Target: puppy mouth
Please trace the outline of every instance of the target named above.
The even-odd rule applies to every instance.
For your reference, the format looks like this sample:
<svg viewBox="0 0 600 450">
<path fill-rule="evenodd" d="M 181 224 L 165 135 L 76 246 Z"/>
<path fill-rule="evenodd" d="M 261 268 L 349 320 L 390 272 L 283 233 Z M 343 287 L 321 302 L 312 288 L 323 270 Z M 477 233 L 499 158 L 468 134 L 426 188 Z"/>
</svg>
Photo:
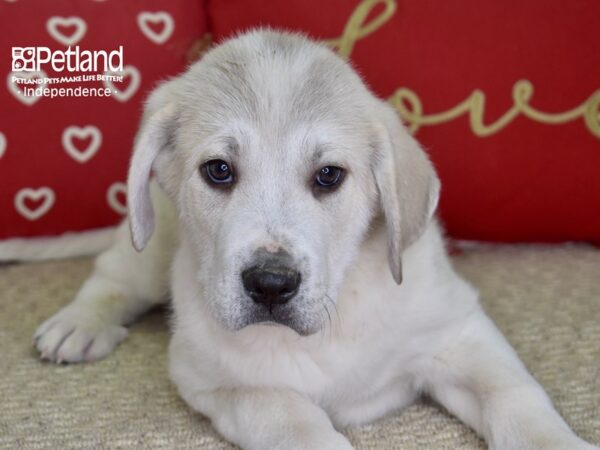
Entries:
<svg viewBox="0 0 600 450">
<path fill-rule="evenodd" d="M 281 326 L 289 328 L 302 336 L 308 336 L 318 331 L 316 327 L 312 326 L 305 320 L 299 319 L 297 312 L 294 312 L 293 308 L 287 305 L 272 308 L 262 307 L 256 307 L 247 317 L 245 326 L 257 325 L 264 326 Z"/>
</svg>

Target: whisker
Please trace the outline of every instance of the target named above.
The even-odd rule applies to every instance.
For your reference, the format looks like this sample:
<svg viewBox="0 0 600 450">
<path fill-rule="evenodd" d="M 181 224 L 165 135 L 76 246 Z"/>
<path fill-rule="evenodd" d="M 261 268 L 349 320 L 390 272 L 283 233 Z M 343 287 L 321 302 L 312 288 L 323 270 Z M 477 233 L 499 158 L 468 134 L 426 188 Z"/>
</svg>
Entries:
<svg viewBox="0 0 600 450">
<path fill-rule="evenodd" d="M 327 314 L 328 318 L 329 327 L 330 329 L 332 325 L 331 316 L 329 310 L 327 307 L 327 305 L 323 303 L 323 306 Z"/>
<path fill-rule="evenodd" d="M 338 325 L 341 326 L 342 321 L 336 304 L 330 296 L 326 294 L 324 297 L 326 299 L 330 302 L 333 307 L 334 310 L 336 315 Z"/>
<path fill-rule="evenodd" d="M 324 297 L 320 297 L 319 300 L 323 309 L 325 312 L 327 316 L 328 321 L 328 325 L 326 328 L 325 324 L 325 320 L 323 319 L 322 318 L 323 328 L 323 332 L 319 334 L 321 334 L 321 339 L 325 339 L 325 329 L 327 328 L 329 333 L 329 338 L 331 338 L 332 334 L 332 322 L 331 315 L 329 309 L 324 301 Z"/>
</svg>

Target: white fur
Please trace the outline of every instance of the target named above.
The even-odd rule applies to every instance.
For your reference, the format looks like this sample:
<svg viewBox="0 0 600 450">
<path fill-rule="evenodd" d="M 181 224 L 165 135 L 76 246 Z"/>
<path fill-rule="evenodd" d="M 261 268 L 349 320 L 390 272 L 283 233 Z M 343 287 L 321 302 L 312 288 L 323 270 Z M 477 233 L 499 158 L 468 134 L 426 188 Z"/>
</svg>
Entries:
<svg viewBox="0 0 600 450">
<path fill-rule="evenodd" d="M 423 393 L 432 396 L 487 440 L 492 449 L 595 449 L 575 436 L 553 408 L 551 402 L 479 306 L 476 291 L 455 274 L 447 258 L 438 225 L 433 217 L 440 187 L 431 164 L 388 107 L 373 97 L 351 69 L 326 49 L 298 36 L 259 31 L 229 41 L 210 53 L 184 75 L 159 86 L 148 102 L 129 175 L 130 227 L 138 254 L 131 247 L 124 224 L 113 247 L 98 259 L 96 270 L 70 305 L 39 327 L 35 346 L 50 360 L 75 362 L 103 357 L 126 336 L 124 325 L 167 296 L 169 267 L 174 314 L 169 371 L 182 397 L 195 409 L 210 417 L 215 427 L 229 440 L 247 449 L 348 449 L 352 446 L 336 428 L 364 423 L 410 404 Z M 239 273 L 253 261 L 259 248 L 287 250 L 303 277 L 299 294 L 290 301 L 291 326 L 252 322 L 257 307 L 244 293 Z M 232 191 L 211 188 L 197 171 L 203 162 L 214 158 L 232 160 L 240 175 Z M 336 192 L 316 195 L 309 185 L 316 169 L 330 163 L 347 169 L 347 177 Z M 151 167 L 166 197 L 156 184 L 148 184 Z"/>
</svg>

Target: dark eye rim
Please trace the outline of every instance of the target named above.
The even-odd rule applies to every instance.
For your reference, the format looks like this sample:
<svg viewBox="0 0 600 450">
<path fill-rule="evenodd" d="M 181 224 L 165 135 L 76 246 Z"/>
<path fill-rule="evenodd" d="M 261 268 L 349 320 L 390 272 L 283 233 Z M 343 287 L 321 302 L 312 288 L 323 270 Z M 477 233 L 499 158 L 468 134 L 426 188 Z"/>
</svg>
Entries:
<svg viewBox="0 0 600 450">
<path fill-rule="evenodd" d="M 320 167 L 313 177 L 315 188 L 321 191 L 330 192 L 338 188 L 342 183 L 344 179 L 346 174 L 346 170 L 342 167 L 331 164 Z M 320 176 L 322 171 L 327 168 L 331 168 L 336 171 L 336 175 L 334 180 L 330 182 L 325 182 L 321 181 Z"/>
<path fill-rule="evenodd" d="M 232 164 L 223 159 L 218 158 L 214 158 L 203 163 L 200 167 L 200 171 L 203 177 L 208 184 L 212 186 L 221 188 L 225 188 L 229 187 L 235 183 L 236 179 L 235 170 Z M 217 178 L 211 170 L 211 166 L 218 164 L 224 164 L 223 163 L 227 165 L 229 169 L 229 176 L 224 179 Z"/>
</svg>

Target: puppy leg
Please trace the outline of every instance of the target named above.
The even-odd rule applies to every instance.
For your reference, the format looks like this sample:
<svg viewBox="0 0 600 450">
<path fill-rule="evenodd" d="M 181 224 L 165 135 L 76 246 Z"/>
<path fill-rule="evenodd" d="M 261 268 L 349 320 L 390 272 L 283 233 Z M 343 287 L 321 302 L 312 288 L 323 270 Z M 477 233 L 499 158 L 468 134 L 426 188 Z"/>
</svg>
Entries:
<svg viewBox="0 0 600 450">
<path fill-rule="evenodd" d="M 41 353 L 42 358 L 57 362 L 75 362 L 96 360 L 105 356 L 128 335 L 124 326 L 152 307 L 165 301 L 168 293 L 169 268 L 176 238 L 176 218 L 171 206 L 157 185 L 152 185 L 152 192 L 157 214 L 157 229 L 147 248 L 141 253 L 136 252 L 132 246 L 126 221 L 117 229 L 115 244 L 97 258 L 93 274 L 85 282 L 72 302 L 42 324 L 35 333 L 34 345 Z"/>
<path fill-rule="evenodd" d="M 283 389 L 249 388 L 222 389 L 210 392 L 196 392 L 179 388 L 181 395 L 193 408 L 209 417 L 217 430 L 228 440 L 247 450 L 277 449 L 282 450 L 349 450 L 353 448 L 349 442 L 342 434 L 335 430 L 327 414 L 319 407 L 295 391 Z"/>
<path fill-rule="evenodd" d="M 423 371 L 429 393 L 449 410 L 484 437 L 493 450 L 547 450 L 554 449 L 587 450 L 598 449 L 577 437 L 554 409 L 550 400 L 542 388 L 528 372 L 513 350 L 491 321 L 480 309 L 466 318 L 464 328 L 457 332 L 446 348 L 436 356 Z"/>
</svg>

